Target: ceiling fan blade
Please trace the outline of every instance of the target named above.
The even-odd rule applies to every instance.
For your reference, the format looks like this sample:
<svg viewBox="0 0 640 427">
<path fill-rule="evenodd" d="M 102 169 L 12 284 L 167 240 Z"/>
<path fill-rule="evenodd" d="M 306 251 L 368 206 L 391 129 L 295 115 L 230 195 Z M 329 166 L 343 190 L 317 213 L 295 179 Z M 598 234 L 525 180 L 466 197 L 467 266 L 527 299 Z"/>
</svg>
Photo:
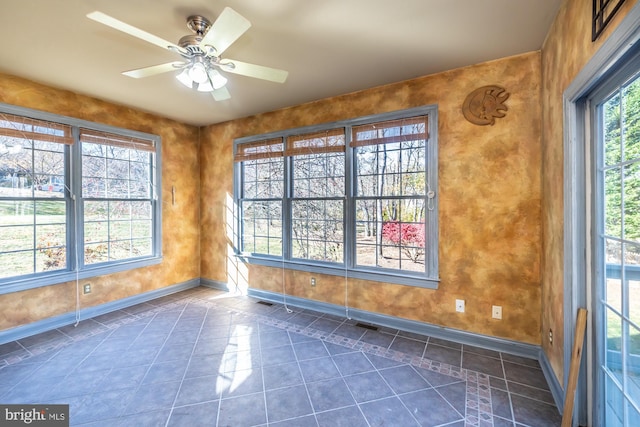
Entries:
<svg viewBox="0 0 640 427">
<path fill-rule="evenodd" d="M 225 62 L 219 64 L 222 70 L 228 72 L 246 76 L 270 81 L 278 83 L 284 83 L 288 76 L 288 72 L 283 70 L 257 65 L 235 60 L 225 60 Z"/>
<path fill-rule="evenodd" d="M 88 18 L 135 37 L 165 49 L 173 48 L 179 50 L 181 49 L 174 44 L 154 35 L 144 31 L 98 11 L 94 11 L 86 15 Z"/>
<path fill-rule="evenodd" d="M 251 27 L 251 23 L 245 18 L 229 7 L 225 8 L 205 35 L 200 44 L 201 47 L 207 45 L 213 46 L 216 50 L 216 56 L 220 56 L 228 47 Z"/>
<path fill-rule="evenodd" d="M 122 72 L 123 75 L 134 78 L 142 78 L 151 76 L 180 69 L 180 68 L 186 64 L 182 62 L 172 62 L 146 67 Z"/>
<path fill-rule="evenodd" d="M 224 87 L 214 90 L 211 93 L 213 97 L 216 101 L 220 101 L 230 99 L 230 94 L 225 85 Z"/>
</svg>

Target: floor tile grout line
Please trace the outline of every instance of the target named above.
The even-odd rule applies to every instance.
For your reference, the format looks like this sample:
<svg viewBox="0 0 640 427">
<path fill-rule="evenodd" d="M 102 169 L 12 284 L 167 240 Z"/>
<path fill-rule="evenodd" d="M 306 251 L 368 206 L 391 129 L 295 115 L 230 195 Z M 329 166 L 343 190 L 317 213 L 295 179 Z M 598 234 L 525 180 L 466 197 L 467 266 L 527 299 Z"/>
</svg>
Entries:
<svg viewBox="0 0 640 427">
<path fill-rule="evenodd" d="M 464 412 L 463 417 L 464 415 L 465 425 L 466 423 L 467 418 L 469 415 L 469 409 L 467 403 L 468 395 L 467 397 L 467 392 L 468 382 L 465 382 L 465 392 L 464 396 L 465 402 Z M 461 353 L 460 362 L 461 368 L 464 364 L 464 343 L 461 347 Z M 479 407 L 479 402 L 478 405 Z"/>
<path fill-rule="evenodd" d="M 522 363 L 515 361 L 506 359 L 503 361 L 510 364 L 514 364 L 520 366 L 526 367 L 531 369 L 542 370 L 540 367 L 528 365 L 529 364 Z M 501 357 L 501 359 L 503 354 L 510 355 L 507 353 L 500 352 Z M 535 359 L 530 359 L 528 360 L 533 360 L 537 362 L 537 360 Z"/>
<path fill-rule="evenodd" d="M 509 394 L 521 397 L 543 404 L 555 407 L 555 404 L 545 401 L 520 393 L 510 391 Z"/>
<path fill-rule="evenodd" d="M 429 342 L 431 337 L 427 337 L 427 340 L 425 341 L 425 345 L 423 349 L 422 354 L 420 356 L 422 359 L 426 358 L 426 354 L 428 346 L 429 346 Z"/>
<path fill-rule="evenodd" d="M 517 381 L 510 379 L 506 379 L 505 377 L 505 382 L 508 382 L 506 381 L 513 383 L 530 388 L 541 391 L 549 393 L 551 393 L 552 392 L 548 389 L 549 388 L 545 389 L 531 385 L 518 381 Z M 522 393 L 515 393 L 518 394 L 522 395 Z"/>
<path fill-rule="evenodd" d="M 335 335 L 326 336 L 323 331 L 310 331 L 310 328 L 300 328 L 299 326 L 290 324 L 282 325 L 283 322 L 271 322 L 270 319 L 264 319 L 267 323 L 279 328 L 298 333 L 332 343 L 356 350 L 361 350 L 362 348 L 366 348 L 366 343 L 359 344 L 360 342 L 348 338 Z M 373 354 L 385 357 L 390 357 L 390 355 L 395 355 L 400 358 L 406 358 L 410 360 L 416 357 L 426 361 L 432 362 L 445 367 L 447 371 L 455 371 L 456 369 L 462 371 L 467 369 L 436 361 L 432 361 L 419 356 L 411 356 L 410 354 L 401 352 L 390 348 L 392 344 L 388 347 L 371 346 L 384 350 L 383 354 L 377 352 Z M 458 378 L 457 376 L 448 374 L 446 372 L 438 371 L 440 373 Z M 352 344 L 350 345 L 343 344 L 346 342 Z M 365 352 L 370 352 L 367 349 Z"/>
<path fill-rule="evenodd" d="M 381 369 L 375 366 L 367 356 L 367 352 L 357 351 L 355 353 L 362 353 L 369 363 L 371 363 L 373 370 L 346 375 L 343 374 L 337 365 L 335 365 L 343 381 L 348 377 L 370 372 L 376 372 L 382 379 L 392 392 L 394 397 L 398 398 L 402 405 L 411 415 L 414 420 L 420 425 L 419 421 L 413 415 L 400 396 L 423 390 L 433 389 L 435 391 L 449 404 L 456 413 L 460 414 L 448 400 L 438 392 L 437 387 L 432 385 L 428 380 L 421 375 L 414 369 L 417 375 L 425 381 L 428 387 L 404 393 L 400 393 L 396 392 L 385 377 L 381 374 L 380 370 L 391 369 L 401 366 L 410 366 L 414 368 L 410 363 L 399 362 L 399 365 Z M 346 386 L 364 417 L 364 415 L 360 407 L 361 404 L 384 400 L 392 396 L 362 402 L 357 402 L 351 390 Z M 460 382 L 465 382 L 465 388 L 466 386 L 466 381 L 460 379 Z M 466 410 L 466 399 L 465 401 L 465 412 Z M 330 355 L 333 360 L 334 355 Z M 457 420 L 455 422 L 459 422 L 462 420 Z"/>
<path fill-rule="evenodd" d="M 102 330 L 98 330 L 88 335 L 82 335 L 78 337 L 75 337 L 70 340 L 61 340 L 55 343 L 51 343 L 51 348 L 47 345 L 46 347 L 40 346 L 30 349 L 26 347 L 18 340 L 13 341 L 22 347 L 28 353 L 27 357 L 20 358 L 19 360 L 9 361 L 6 358 L 1 360 L 7 363 L 2 367 L 19 363 L 20 363 L 32 357 L 37 356 L 45 352 L 61 349 L 80 341 L 96 336 L 102 333 L 106 333 L 117 329 L 121 326 L 131 323 L 136 320 L 154 315 L 162 311 L 166 311 L 164 305 L 161 309 L 157 309 L 151 310 L 142 317 L 137 316 L 135 317 L 129 315 L 120 317 L 112 322 L 110 323 L 105 323 L 95 320 L 95 318 L 85 319 L 83 321 L 92 320 L 99 325 L 107 329 Z M 123 323 L 122 319 L 128 319 Z"/>
<path fill-rule="evenodd" d="M 34 354 L 30 349 L 30 348 L 24 345 L 18 340 L 9 343 L 16 343 L 18 348 L 15 350 L 5 354 L 0 359 L 8 364 L 12 364 L 17 362 L 12 362 L 12 360 L 19 359 L 19 361 L 24 360 L 26 353 L 26 358 L 32 357 Z"/>
<path fill-rule="evenodd" d="M 173 332 L 179 320 L 184 313 L 188 304 L 185 304 L 181 311 L 180 315 L 174 322 L 173 326 L 169 332 L 164 340 L 162 345 L 158 350 L 155 356 L 149 365 L 141 379 L 139 384 L 135 387 L 134 396 L 144 384 L 144 381 L 152 367 L 153 367 L 165 346 L 167 341 Z M 124 407 L 121 411 L 116 418 L 125 417 L 128 415 L 136 415 L 134 414 L 125 414 L 126 411 L 133 402 Z M 153 317 L 157 317 L 158 313 Z M 146 325 L 148 326 L 151 322 Z M 146 329 L 146 327 L 142 330 Z"/>
<path fill-rule="evenodd" d="M 193 357 L 194 353 L 204 326 L 209 308 L 205 313 L 202 319 L 198 332 L 196 340 L 191 351 L 187 365 L 181 379 L 180 384 L 170 408 L 169 409 L 169 414 L 165 423 L 165 427 L 169 427 L 168 426 L 181 390 L 184 384 L 185 378 L 187 374 L 189 366 Z M 164 343 L 162 348 L 160 348 L 154 360 L 155 361 L 160 353 L 164 347 Z M 141 381 L 141 385 L 148 372 L 147 372 Z M 169 339 L 171 335 L 171 332 L 167 337 L 165 341 Z M 180 316 L 174 325 L 174 331 L 175 329 L 175 325 L 179 320 L 181 316 Z M 218 416 L 219 412 L 220 403 L 218 405 Z M 185 307 L 185 311 L 188 305 L 188 303 Z M 218 420 L 216 417 L 216 425 Z M 219 396 L 217 400 L 220 400 Z M 153 366 L 153 363 L 150 365 Z"/>
<path fill-rule="evenodd" d="M 185 303 L 185 306 L 183 308 L 183 312 L 188 303 L 195 302 L 200 302 L 201 300 L 197 298 L 194 298 L 198 301 L 193 301 L 194 297 L 192 296 L 187 296 L 183 298 L 176 299 L 175 304 L 181 304 Z M 278 327 L 289 330 L 290 325 L 294 325 L 293 327 L 299 326 L 300 330 L 309 329 L 309 327 L 302 327 L 298 325 L 293 324 L 290 322 L 286 321 L 287 325 L 282 326 L 278 325 L 271 325 Z M 394 341 L 398 336 L 408 339 L 420 342 L 421 340 L 414 339 L 400 335 L 400 331 L 396 331 L 394 335 Z M 263 318 L 266 316 L 258 314 L 254 314 L 250 312 L 243 312 L 243 314 L 258 318 Z M 393 344 L 393 340 L 386 349 L 388 351 L 393 351 L 399 353 L 403 353 L 396 350 L 392 350 L 391 347 Z M 166 311 L 166 306 L 165 304 L 160 311 Z M 343 324 L 349 319 L 344 319 L 341 324 Z M 324 331 L 317 331 L 316 329 L 316 333 L 321 333 Z M 358 340 L 347 339 L 349 340 L 358 342 Z M 117 325 L 115 329 L 123 325 Z M 426 350 L 426 341 L 425 343 L 425 352 Z M 280 321 L 276 321 L 276 323 L 280 323 Z M 330 336 L 334 334 L 332 334 L 326 334 Z M 336 338 L 340 338 L 337 335 Z M 172 305 L 172 303 L 167 305 Z M 422 356 L 423 360 L 425 358 Z M 157 314 L 157 312 L 153 314 Z M 427 339 L 429 338 L 427 335 Z M 339 345 L 341 344 L 335 343 Z M 233 308 L 236 309 L 238 308 Z M 270 323 L 272 322 L 267 322 Z M 423 354 L 424 356 L 424 351 Z"/>
<path fill-rule="evenodd" d="M 96 348 L 106 341 L 116 330 L 111 330 L 102 340 L 93 347 L 91 351 L 76 364 L 74 368 L 67 373 L 63 378 L 65 379 L 70 376 L 73 375 L 77 368 L 84 362 L 95 352 Z M 38 372 L 38 370 L 43 366 L 39 366 L 39 368 L 35 369 L 31 374 L 27 376 L 22 380 L 18 382 L 15 386 L 11 388 L 10 392 L 17 388 L 24 382 L 29 379 Z M 48 362 L 54 357 L 62 351 L 68 345 L 64 345 L 60 347 L 50 350 L 55 352 L 47 361 L 43 362 L 43 364 Z M 81 399 L 79 405 L 82 405 L 91 393 L 84 393 Z M 112 370 L 110 368 L 109 372 Z M 70 344 L 74 342 L 68 343 Z"/>
<path fill-rule="evenodd" d="M 361 351 L 365 354 L 372 354 L 377 356 L 391 358 L 395 360 L 401 359 L 403 363 L 409 363 L 413 366 L 417 366 L 425 368 L 422 363 L 418 363 L 411 357 L 398 357 L 403 352 L 389 351 L 392 344 L 398 336 L 402 336 L 399 330 L 395 330 L 394 334 L 384 333 L 394 337 L 391 343 L 386 347 L 386 351 L 379 351 L 379 349 L 384 350 L 385 347 L 370 345 L 361 341 L 367 331 L 356 340 L 338 336 L 332 333 L 330 335 L 323 331 L 310 331 L 309 325 L 305 327 L 293 324 L 290 320 L 263 322 L 266 314 L 257 314 L 249 310 L 245 311 L 246 306 L 239 303 L 235 306 L 231 306 L 209 301 L 213 306 L 223 308 L 230 316 L 239 315 L 258 321 L 260 325 L 264 323 L 270 326 L 274 326 L 279 329 L 289 332 L 299 333 L 313 339 L 318 339 L 325 343 L 330 343 L 342 346 L 353 351 Z M 151 307 L 142 317 L 129 312 L 125 318 L 120 318 L 111 324 L 96 323 L 108 328 L 105 330 L 101 330 L 93 334 L 72 338 L 68 341 L 46 351 L 58 350 L 87 338 L 96 336 L 101 333 L 108 332 L 107 336 L 100 341 L 100 343 L 112 336 L 114 332 L 122 326 L 150 316 L 156 317 L 159 313 L 180 307 L 180 317 L 175 321 L 171 331 L 175 329 L 177 321 L 183 316 L 186 309 L 191 303 L 196 306 L 200 306 L 206 302 L 196 294 L 190 294 L 183 297 L 177 298 L 166 304 Z M 488 383 L 490 375 L 477 372 L 435 361 L 428 361 L 432 365 L 426 368 L 432 371 L 447 375 L 459 380 L 466 378 L 468 383 L 469 375 L 473 374 L 478 375 L 485 375 Z M 498 378 L 504 381 L 509 396 L 513 420 L 514 419 L 513 406 L 511 399 L 511 393 L 506 376 L 505 364 L 506 362 L 522 366 L 528 369 L 536 369 L 536 367 L 503 358 L 502 352 L 499 352 L 503 378 Z M 166 345 L 167 340 L 171 333 L 164 341 L 152 363 L 155 363 L 160 352 Z M 425 357 L 427 346 L 431 337 L 425 336 L 427 340 L 421 359 L 426 362 Z M 513 381 L 514 382 L 533 389 L 545 391 L 546 390 Z M 548 403 L 531 397 L 526 395 L 521 396 L 542 403 Z M 464 346 L 462 346 L 460 363 L 463 364 L 464 352 Z M 30 352 L 21 343 L 17 343 L 28 352 Z M 348 319 L 345 319 L 339 324 L 342 325 L 346 323 Z M 322 317 L 322 313 L 320 316 L 316 316 L 316 321 Z M 144 330 L 149 326 L 150 320 L 145 326 Z M 96 345 L 90 354 L 94 352 L 98 345 Z M 479 356 L 492 357 L 486 355 L 478 354 Z M 479 382 L 475 380 L 475 385 L 478 386 Z M 263 381 L 263 391 L 266 391 Z M 468 409 L 465 401 L 465 411 Z M 412 339 L 412 338 L 403 336 L 403 338 Z M 491 388 L 489 384 L 489 397 Z M 148 375 L 148 369 L 144 376 Z M 450 374 L 455 371 L 456 375 Z M 521 395 L 520 393 L 512 393 L 514 394 Z M 59 331 L 66 336 L 63 331 Z M 203 324 L 200 325 L 202 330 Z M 272 311 L 279 310 L 277 308 Z M 141 386 L 139 385 L 136 390 Z"/>
<path fill-rule="evenodd" d="M 4 392 L 0 395 L 0 397 L 4 396 L 9 395 L 17 388 L 28 380 L 32 378 L 37 372 L 41 367 L 42 366 L 38 366 L 31 372 L 29 374 L 19 381 L 14 385 L 10 387 Z M 2 371 L 2 369 L 0 369 L 0 374 Z M 52 356 L 53 357 L 56 355 Z M 45 363 L 47 362 L 42 362 Z M 7 365 L 10 366 L 12 365 Z"/>
<path fill-rule="evenodd" d="M 229 337 L 231 337 L 232 331 L 231 329 L 233 324 L 233 314 L 229 311 L 227 307 L 221 304 L 220 305 L 214 304 L 215 308 L 222 308 L 224 310 L 225 324 L 227 331 L 224 337 L 228 344 Z M 218 425 L 221 412 L 222 403 L 223 399 L 223 390 L 218 397 L 218 407 L 216 413 L 216 425 Z M 226 360 L 225 355 L 226 351 L 223 352 L 221 357 L 220 364 L 224 364 Z M 212 307 L 208 305 L 204 305 L 207 307 L 207 316 Z M 223 368 L 223 373 L 226 374 L 226 369 Z M 195 345 L 194 350 L 195 352 Z"/>
<path fill-rule="evenodd" d="M 407 407 L 404 401 L 400 397 L 400 396 L 393 388 L 386 378 L 381 374 L 376 366 L 372 364 L 374 367 L 374 369 L 393 393 L 394 397 L 396 397 L 401 404 L 407 411 L 416 422 L 419 426 L 420 424 L 418 419 L 414 415 L 411 410 Z M 433 388 L 433 385 L 425 378 L 423 378 L 427 384 Z M 417 371 L 415 372 L 421 377 L 422 377 Z"/>
<path fill-rule="evenodd" d="M 352 391 L 345 380 L 345 376 L 344 376 L 333 358 L 334 356 L 329 350 L 326 345 L 325 342 L 321 340 L 324 348 L 328 352 L 332 362 L 345 386 L 359 411 L 363 418 L 367 424 L 367 426 L 371 427 L 371 425 L 360 405 L 360 404 L 355 397 Z M 303 377 L 304 380 L 304 374 Z M 317 416 L 316 419 L 317 422 Z M 366 354 L 365 357 L 366 359 Z M 306 379 L 305 382 L 306 384 Z"/>
<path fill-rule="evenodd" d="M 287 334 L 289 338 L 290 344 L 292 348 L 296 362 L 298 366 L 305 389 L 309 403 L 311 407 L 313 415 L 317 426 L 319 423 L 317 417 L 316 412 L 308 387 L 307 382 L 308 382 L 305 378 L 300 365 L 300 361 L 293 342 L 290 334 L 287 330 Z M 323 342 L 323 346 L 328 353 L 326 347 Z"/>
<path fill-rule="evenodd" d="M 33 356 L 33 353 L 18 340 L 18 341 L 15 342 L 25 351 L 31 356 Z"/>
<path fill-rule="evenodd" d="M 454 411 L 460 415 L 463 419 L 463 420 L 466 419 L 467 406 L 466 403 L 466 390 L 465 393 L 465 409 L 464 414 L 461 414 L 449 400 L 445 396 L 441 394 L 439 390 L 440 388 L 455 384 L 455 381 L 454 383 L 446 384 L 439 386 L 435 386 L 431 385 L 431 388 L 446 402 L 451 406 Z M 465 390 L 468 385 L 468 381 L 465 379 L 466 380 L 461 380 L 465 385 Z M 460 421 L 459 419 L 458 422 Z M 427 381 L 430 384 L 429 382 Z"/>
<path fill-rule="evenodd" d="M 505 369 L 503 355 L 502 357 L 502 353 L 500 353 L 501 365 L 502 368 L 504 381 L 509 402 L 509 406 L 511 414 L 511 420 L 515 426 L 516 421 L 515 418 L 515 413 L 513 405 L 512 396 L 510 391 Z M 491 400 L 491 404 L 492 406 L 492 402 Z"/>
<path fill-rule="evenodd" d="M 262 351 L 262 345 L 260 329 L 260 324 L 258 321 L 258 332 L 257 336 L 258 344 L 258 349 L 260 357 L 260 370 L 262 378 L 262 392 L 264 404 L 265 412 L 265 422 L 268 427 L 269 424 L 269 410 L 267 402 L 267 393 L 266 386 L 264 378 L 264 363 Z M 287 335 L 290 342 L 291 340 L 287 333 Z M 216 424 L 218 426 L 218 419 Z"/>
</svg>

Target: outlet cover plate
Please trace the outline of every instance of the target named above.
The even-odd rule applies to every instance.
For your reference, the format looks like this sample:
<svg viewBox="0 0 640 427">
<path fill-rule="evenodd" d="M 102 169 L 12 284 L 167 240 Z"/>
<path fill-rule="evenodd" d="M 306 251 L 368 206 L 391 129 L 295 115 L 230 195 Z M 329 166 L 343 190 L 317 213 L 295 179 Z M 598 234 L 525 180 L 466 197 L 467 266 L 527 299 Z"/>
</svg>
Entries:
<svg viewBox="0 0 640 427">
<path fill-rule="evenodd" d="M 502 319 L 502 307 L 500 306 L 494 306 L 496 305 L 492 306 L 492 318 L 497 319 Z"/>
<path fill-rule="evenodd" d="M 461 312 L 462 314 L 465 310 L 465 301 L 460 299 L 456 299 L 455 308 L 456 308 L 456 312 Z"/>
</svg>

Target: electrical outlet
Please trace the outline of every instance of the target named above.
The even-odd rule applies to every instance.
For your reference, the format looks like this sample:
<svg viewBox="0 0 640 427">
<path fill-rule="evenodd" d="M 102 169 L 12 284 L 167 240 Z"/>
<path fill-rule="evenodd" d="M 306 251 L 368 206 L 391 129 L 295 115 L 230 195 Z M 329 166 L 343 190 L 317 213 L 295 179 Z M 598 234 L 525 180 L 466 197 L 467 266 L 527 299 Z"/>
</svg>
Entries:
<svg viewBox="0 0 640 427">
<path fill-rule="evenodd" d="M 497 319 L 502 319 L 502 307 L 500 306 L 494 306 L 496 305 L 492 306 L 492 318 Z"/>
<path fill-rule="evenodd" d="M 552 329 L 549 329 L 549 341 L 550 345 L 553 345 L 553 333 Z"/>
<path fill-rule="evenodd" d="M 465 301 L 460 299 L 456 299 L 455 307 L 456 311 L 457 312 L 461 312 L 461 313 L 465 312 Z"/>
<path fill-rule="evenodd" d="M 91 293 L 91 284 L 89 283 L 85 283 L 83 289 L 84 294 L 88 294 Z"/>
<path fill-rule="evenodd" d="M 315 287 L 316 285 L 316 279 L 315 277 L 311 277 L 310 282 L 312 287 Z"/>
</svg>

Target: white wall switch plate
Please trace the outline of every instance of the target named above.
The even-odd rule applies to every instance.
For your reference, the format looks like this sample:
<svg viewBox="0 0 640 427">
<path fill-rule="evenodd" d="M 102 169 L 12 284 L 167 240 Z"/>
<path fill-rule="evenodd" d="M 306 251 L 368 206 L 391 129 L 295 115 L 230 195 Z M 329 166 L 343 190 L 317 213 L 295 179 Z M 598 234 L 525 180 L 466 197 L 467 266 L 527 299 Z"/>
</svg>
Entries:
<svg viewBox="0 0 640 427">
<path fill-rule="evenodd" d="M 461 312 L 462 314 L 465 310 L 465 301 L 460 299 L 456 299 L 456 303 L 455 308 L 456 306 L 456 312 Z"/>
</svg>

